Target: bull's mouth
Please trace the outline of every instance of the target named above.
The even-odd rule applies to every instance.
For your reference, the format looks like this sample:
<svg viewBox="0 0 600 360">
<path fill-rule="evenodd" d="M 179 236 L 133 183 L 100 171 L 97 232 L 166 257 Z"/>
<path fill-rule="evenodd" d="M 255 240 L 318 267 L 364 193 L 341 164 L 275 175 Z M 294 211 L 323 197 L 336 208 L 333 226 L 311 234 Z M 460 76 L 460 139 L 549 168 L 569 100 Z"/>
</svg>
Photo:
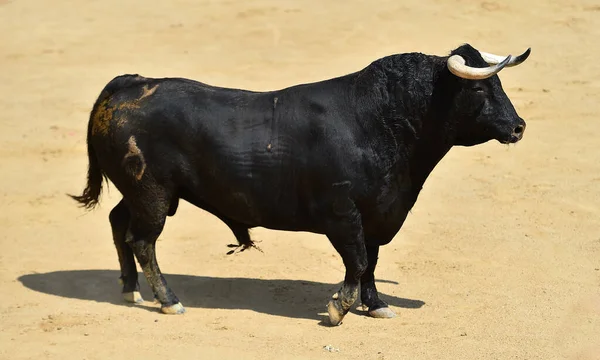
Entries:
<svg viewBox="0 0 600 360">
<path fill-rule="evenodd" d="M 506 138 L 499 141 L 503 144 L 513 144 L 518 142 L 523 138 L 523 134 L 522 132 L 517 134 L 513 133 Z"/>
</svg>

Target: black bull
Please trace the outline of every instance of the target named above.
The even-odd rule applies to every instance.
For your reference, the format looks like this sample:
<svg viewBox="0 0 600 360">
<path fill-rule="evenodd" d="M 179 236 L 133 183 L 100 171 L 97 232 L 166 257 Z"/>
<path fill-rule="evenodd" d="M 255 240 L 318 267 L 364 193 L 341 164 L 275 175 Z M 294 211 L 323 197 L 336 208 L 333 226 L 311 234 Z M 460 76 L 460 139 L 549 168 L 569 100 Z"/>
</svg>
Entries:
<svg viewBox="0 0 600 360">
<path fill-rule="evenodd" d="M 112 181 L 124 197 L 109 215 L 121 269 L 124 298 L 134 302 L 141 301 L 135 259 L 136 257 L 164 313 L 184 313 L 183 307 L 161 274 L 155 254 L 155 244 L 167 217 L 175 214 L 180 198 L 215 215 L 230 227 L 242 250 L 254 246 L 247 230 L 256 227 L 293 231 L 306 231 L 326 235 L 343 260 L 346 270 L 343 286 L 328 303 L 330 323 L 339 324 L 359 295 L 373 317 L 393 317 L 394 313 L 378 296 L 373 277 L 380 246 L 389 243 L 399 230 L 429 174 L 446 153 L 455 145 L 471 146 L 495 139 L 502 143 L 514 143 L 522 138 L 525 125 L 503 90 L 497 74 L 503 67 L 518 65 L 528 57 L 529 51 L 518 57 L 503 58 L 481 52 L 466 44 L 444 57 L 412 53 L 393 55 L 375 61 L 361 71 L 324 81 L 299 85 L 276 91 L 258 92 L 215 87 L 191 80 L 176 78 L 155 79 L 132 75 L 119 76 L 107 84 L 96 101 L 90 116 L 87 138 L 89 162 L 87 186 L 82 195 L 72 197 L 90 209 L 98 203 L 104 177 Z"/>
</svg>

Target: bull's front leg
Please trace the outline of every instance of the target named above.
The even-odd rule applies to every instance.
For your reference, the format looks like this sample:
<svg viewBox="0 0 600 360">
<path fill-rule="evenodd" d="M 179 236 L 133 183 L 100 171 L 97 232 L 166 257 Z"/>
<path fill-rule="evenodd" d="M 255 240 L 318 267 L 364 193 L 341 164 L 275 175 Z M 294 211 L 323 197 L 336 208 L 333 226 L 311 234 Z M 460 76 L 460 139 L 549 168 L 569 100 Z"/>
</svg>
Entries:
<svg viewBox="0 0 600 360">
<path fill-rule="evenodd" d="M 342 288 L 333 297 L 330 301 L 327 307 L 331 325 L 340 325 L 344 317 L 358 298 L 359 283 L 368 263 L 360 213 L 353 206 L 352 210 L 347 212 L 339 222 L 336 221 L 331 228 L 327 235 L 329 239 L 337 251 L 341 256 L 346 269 L 346 274 Z"/>
<path fill-rule="evenodd" d="M 361 278 L 361 300 L 364 307 L 368 308 L 369 315 L 375 318 L 392 318 L 397 315 L 387 306 L 389 305 L 380 299 L 375 284 L 374 270 L 375 270 L 377 264 L 379 249 L 379 245 L 371 245 L 366 247 L 368 261 L 368 265 Z"/>
</svg>

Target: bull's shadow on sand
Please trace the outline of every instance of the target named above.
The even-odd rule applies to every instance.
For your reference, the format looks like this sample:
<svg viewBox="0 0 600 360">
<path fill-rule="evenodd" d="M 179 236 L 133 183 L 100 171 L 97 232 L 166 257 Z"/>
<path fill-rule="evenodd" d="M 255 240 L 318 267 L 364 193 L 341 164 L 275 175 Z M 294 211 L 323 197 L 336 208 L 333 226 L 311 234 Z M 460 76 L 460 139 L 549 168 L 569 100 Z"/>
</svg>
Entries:
<svg viewBox="0 0 600 360">
<path fill-rule="evenodd" d="M 326 304 L 331 295 L 340 288 L 341 283 L 334 284 L 297 280 L 271 279 L 203 277 L 205 276 L 165 274 L 165 277 L 184 305 L 189 308 L 220 309 L 245 309 L 267 314 L 292 318 L 315 319 L 323 319 L 321 313 L 326 312 Z M 119 272 L 115 270 L 77 270 L 75 271 L 61 271 L 23 275 L 17 279 L 26 287 L 32 290 L 61 297 L 101 302 L 125 306 L 135 306 L 157 312 L 159 306 L 149 303 L 153 298 L 142 274 L 140 274 L 141 291 L 146 302 L 142 305 L 127 304 L 122 299 L 118 282 Z M 385 295 L 380 292 L 380 298 L 393 306 L 409 309 L 418 309 L 424 305 L 424 301 L 407 299 Z"/>
</svg>

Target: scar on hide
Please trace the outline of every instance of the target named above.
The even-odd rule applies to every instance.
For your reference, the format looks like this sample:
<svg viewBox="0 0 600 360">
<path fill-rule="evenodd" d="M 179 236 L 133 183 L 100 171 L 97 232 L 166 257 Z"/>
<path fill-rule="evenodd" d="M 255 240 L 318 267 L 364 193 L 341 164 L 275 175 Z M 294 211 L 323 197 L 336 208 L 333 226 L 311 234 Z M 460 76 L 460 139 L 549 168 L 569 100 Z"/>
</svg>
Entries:
<svg viewBox="0 0 600 360">
<path fill-rule="evenodd" d="M 141 95 L 138 99 L 131 101 L 126 101 L 120 104 L 118 107 L 119 110 L 124 109 L 136 109 L 140 108 L 140 101 L 147 97 L 151 96 L 156 90 L 157 89 L 159 85 L 158 84 L 151 88 L 150 87 L 149 89 L 147 84 L 143 86 Z"/>
<path fill-rule="evenodd" d="M 148 88 L 148 84 L 144 85 L 142 90 L 143 92 L 141 96 L 137 101 L 139 101 L 147 97 L 152 95 L 155 92 L 159 85 L 157 84 L 153 87 L 152 88 Z"/>
<path fill-rule="evenodd" d="M 132 174 L 138 181 L 141 180 L 146 168 L 146 164 L 142 153 L 137 144 L 134 136 L 131 136 L 128 141 L 128 153 L 124 157 L 123 162 L 123 166 L 127 168 L 125 169 Z"/>
<path fill-rule="evenodd" d="M 275 112 L 277 105 L 278 101 L 278 97 L 274 97 L 273 100 L 273 120 L 275 116 Z M 272 142 L 269 142 L 266 148 L 267 151 L 270 152 L 272 151 Z"/>
</svg>

